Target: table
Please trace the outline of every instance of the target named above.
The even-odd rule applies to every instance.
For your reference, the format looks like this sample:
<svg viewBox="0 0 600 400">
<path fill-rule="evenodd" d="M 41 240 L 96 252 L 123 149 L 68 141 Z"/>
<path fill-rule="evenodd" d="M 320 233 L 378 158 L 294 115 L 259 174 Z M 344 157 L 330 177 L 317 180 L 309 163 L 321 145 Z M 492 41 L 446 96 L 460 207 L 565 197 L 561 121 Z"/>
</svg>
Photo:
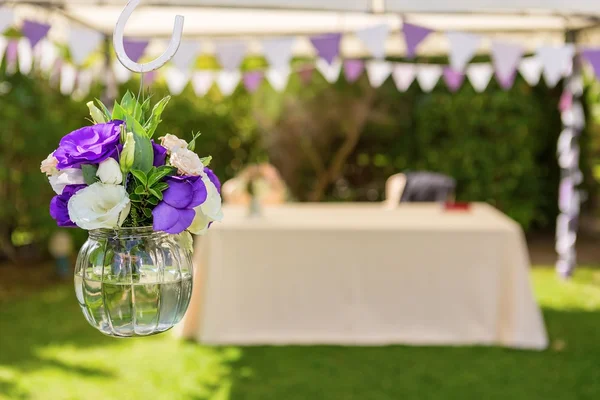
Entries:
<svg viewBox="0 0 600 400">
<path fill-rule="evenodd" d="M 212 227 L 209 234 L 197 239 L 195 257 L 195 285 L 192 300 L 186 316 L 178 328 L 178 335 L 208 344 L 316 344 L 371 345 L 405 344 L 416 345 L 498 345 L 519 348 L 544 349 L 548 342 L 542 316 L 531 292 L 527 246 L 520 226 L 488 204 L 473 204 L 469 211 L 444 211 L 441 205 L 408 203 L 390 211 L 373 204 L 325 204 L 277 205 L 264 209 L 261 217 L 248 217 L 246 208 L 225 207 L 225 221 Z"/>
</svg>

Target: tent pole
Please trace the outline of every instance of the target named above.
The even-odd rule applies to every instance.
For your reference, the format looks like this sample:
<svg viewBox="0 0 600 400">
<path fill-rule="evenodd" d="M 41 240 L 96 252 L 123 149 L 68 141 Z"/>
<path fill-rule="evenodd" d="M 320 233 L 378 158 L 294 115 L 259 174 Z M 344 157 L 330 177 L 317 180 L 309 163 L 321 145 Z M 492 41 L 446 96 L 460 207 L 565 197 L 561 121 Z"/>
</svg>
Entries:
<svg viewBox="0 0 600 400">
<path fill-rule="evenodd" d="M 581 101 L 583 90 L 580 56 L 575 52 L 573 59 L 573 66 L 570 74 L 564 79 L 564 89 L 559 106 L 563 127 L 558 141 L 557 150 L 558 162 L 561 169 L 561 177 L 559 189 L 559 213 L 556 229 L 556 249 L 558 256 L 556 267 L 557 273 L 563 278 L 570 278 L 577 264 L 576 249 L 576 243 L 580 209 L 580 193 L 577 187 L 583 180 L 583 175 L 579 168 L 580 150 L 578 141 L 585 124 L 585 117 Z M 577 31 L 567 31 L 565 41 L 573 45 L 577 43 Z"/>
</svg>

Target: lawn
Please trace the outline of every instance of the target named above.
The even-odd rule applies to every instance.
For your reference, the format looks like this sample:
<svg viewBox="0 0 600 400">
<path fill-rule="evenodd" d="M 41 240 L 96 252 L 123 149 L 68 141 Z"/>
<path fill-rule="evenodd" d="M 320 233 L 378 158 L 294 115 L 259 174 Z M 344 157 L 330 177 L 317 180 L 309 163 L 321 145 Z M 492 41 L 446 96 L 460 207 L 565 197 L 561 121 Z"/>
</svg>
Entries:
<svg viewBox="0 0 600 400">
<path fill-rule="evenodd" d="M 600 399 L 600 270 L 580 269 L 573 280 L 565 283 L 556 279 L 551 269 L 537 267 L 532 273 L 537 297 L 542 305 L 552 344 L 545 352 L 522 351 L 494 348 L 407 347 L 403 346 L 356 348 L 328 346 L 294 347 L 211 348 L 177 340 L 168 335 L 139 339 L 117 340 L 104 337 L 88 326 L 80 313 L 70 285 L 64 284 L 44 289 L 34 295 L 23 295 L 0 301 L 0 399 L 88 400 L 135 399 L 162 400 L 192 399 L 201 400 L 327 400 L 470 399 L 502 400 L 511 399 Z"/>
</svg>

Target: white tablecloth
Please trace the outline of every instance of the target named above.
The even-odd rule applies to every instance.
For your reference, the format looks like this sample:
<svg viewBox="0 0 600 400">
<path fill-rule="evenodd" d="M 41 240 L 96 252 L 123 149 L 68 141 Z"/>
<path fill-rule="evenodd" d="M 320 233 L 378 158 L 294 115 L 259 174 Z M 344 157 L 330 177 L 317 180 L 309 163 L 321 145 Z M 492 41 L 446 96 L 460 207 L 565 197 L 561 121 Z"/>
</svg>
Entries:
<svg viewBox="0 0 600 400">
<path fill-rule="evenodd" d="M 528 254 L 522 231 L 516 223 L 488 205 L 475 203 L 470 211 L 445 211 L 438 204 L 404 204 L 394 210 L 384 210 L 380 205 L 340 204 L 304 204 L 266 208 L 262 217 L 249 218 L 245 208 L 225 207 L 225 222 L 213 226 L 208 235 L 197 240 L 195 258 L 195 284 L 192 302 L 185 318 L 178 328 L 179 335 L 211 344 L 334 344 L 357 345 L 411 344 L 420 345 L 500 345 L 512 347 L 540 349 L 547 347 L 547 336 L 540 311 L 534 300 L 530 286 Z"/>
</svg>

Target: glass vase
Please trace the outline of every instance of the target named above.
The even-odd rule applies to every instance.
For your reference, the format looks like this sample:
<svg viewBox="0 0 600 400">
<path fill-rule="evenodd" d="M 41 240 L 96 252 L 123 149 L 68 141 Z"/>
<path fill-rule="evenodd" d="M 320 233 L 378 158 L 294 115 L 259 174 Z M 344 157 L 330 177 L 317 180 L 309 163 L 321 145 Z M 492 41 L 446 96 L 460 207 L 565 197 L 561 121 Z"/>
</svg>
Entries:
<svg viewBox="0 0 600 400">
<path fill-rule="evenodd" d="M 192 291 L 193 276 L 192 257 L 192 237 L 187 231 L 179 235 L 174 235 L 153 231 L 151 227 L 145 228 L 124 228 L 117 230 L 103 229 L 90 231 L 88 239 L 79 252 L 75 270 L 75 290 L 77 299 L 85 317 L 90 324 L 107 336 L 122 337 L 147 336 L 167 331 L 182 319 L 188 307 Z"/>
</svg>

